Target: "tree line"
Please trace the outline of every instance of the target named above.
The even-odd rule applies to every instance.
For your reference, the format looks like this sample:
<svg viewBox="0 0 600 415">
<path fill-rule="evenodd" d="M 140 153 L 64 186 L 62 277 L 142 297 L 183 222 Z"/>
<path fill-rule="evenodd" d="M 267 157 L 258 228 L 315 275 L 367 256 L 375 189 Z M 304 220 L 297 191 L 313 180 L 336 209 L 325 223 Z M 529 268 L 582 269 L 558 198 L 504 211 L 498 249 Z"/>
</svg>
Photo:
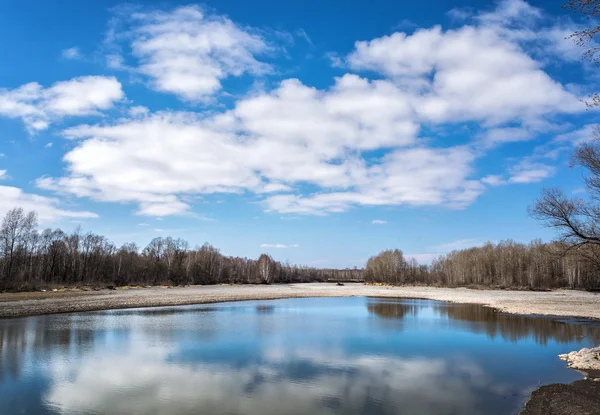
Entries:
<svg viewBox="0 0 600 415">
<path fill-rule="evenodd" d="M 569 247 L 563 242 L 545 243 L 539 240 L 524 244 L 509 240 L 494 244 L 489 242 L 480 247 L 452 251 L 433 260 L 430 266 L 419 265 L 414 259 L 406 259 L 401 250 L 386 250 L 368 260 L 365 271 L 365 282 L 370 283 L 378 283 L 395 285 L 418 284 L 455 287 L 460 286 L 471 286 L 497 288 L 540 289 L 565 288 L 594 290 L 600 288 L 600 276 L 598 264 L 588 259 L 596 248 L 589 246 L 578 251 L 565 254 Z M 584 255 L 581 254 L 581 250 L 590 251 Z"/>
<path fill-rule="evenodd" d="M 79 227 L 69 234 L 60 229 L 39 231 L 36 212 L 25 213 L 22 208 L 15 208 L 6 213 L 0 228 L 0 290 L 30 290 L 54 286 L 102 286 L 215 284 L 228 283 L 233 284 L 288 283 L 322 281 L 362 281 L 363 269 L 322 269 L 280 263 L 267 254 L 262 254 L 257 260 L 223 255 L 218 249 L 207 243 L 200 247 L 190 248 L 188 242 L 180 238 L 162 237 L 154 238 L 143 250 L 131 242 L 118 247 L 105 237 L 91 232 L 84 233 Z"/>
<path fill-rule="evenodd" d="M 182 238 L 156 237 L 143 250 L 131 242 L 117 247 L 105 237 L 91 232 L 84 233 L 79 227 L 69 234 L 59 229 L 39 231 L 35 212 L 26 213 L 20 208 L 15 208 L 6 213 L 0 228 L 0 290 L 30 290 L 54 286 L 99 286 L 154 285 L 291 283 L 325 281 L 350 281 L 398 285 L 419 284 L 442 286 L 477 286 L 499 288 L 549 289 L 553 288 L 600 289 L 600 263 L 593 260 L 600 255 L 598 244 L 585 244 L 574 250 L 569 243 L 561 240 L 547 243 L 538 240 L 525 244 L 507 241 L 454 251 L 434 259 L 431 265 L 421 265 L 413 258 L 406 258 L 401 250 L 386 250 L 368 260 L 364 269 L 322 269 L 281 263 L 264 253 L 257 259 L 227 256 L 208 243 L 192 249 Z M 570 244 L 582 244 L 572 240 Z"/>
</svg>

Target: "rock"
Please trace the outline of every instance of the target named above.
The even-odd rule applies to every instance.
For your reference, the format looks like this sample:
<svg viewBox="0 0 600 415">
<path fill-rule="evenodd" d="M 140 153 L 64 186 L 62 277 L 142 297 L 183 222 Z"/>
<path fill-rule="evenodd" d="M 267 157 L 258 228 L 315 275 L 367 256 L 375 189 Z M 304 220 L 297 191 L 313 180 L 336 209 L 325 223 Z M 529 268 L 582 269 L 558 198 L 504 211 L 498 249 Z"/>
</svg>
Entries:
<svg viewBox="0 0 600 415">
<path fill-rule="evenodd" d="M 344 284 L 340 282 L 339 282 L 335 285 L 340 286 L 344 286 Z"/>
<path fill-rule="evenodd" d="M 568 362 L 568 366 L 573 369 L 585 371 L 600 371 L 600 346 L 593 348 L 584 348 L 578 351 L 574 351 L 566 354 L 562 354 L 558 356 L 560 359 Z"/>
</svg>

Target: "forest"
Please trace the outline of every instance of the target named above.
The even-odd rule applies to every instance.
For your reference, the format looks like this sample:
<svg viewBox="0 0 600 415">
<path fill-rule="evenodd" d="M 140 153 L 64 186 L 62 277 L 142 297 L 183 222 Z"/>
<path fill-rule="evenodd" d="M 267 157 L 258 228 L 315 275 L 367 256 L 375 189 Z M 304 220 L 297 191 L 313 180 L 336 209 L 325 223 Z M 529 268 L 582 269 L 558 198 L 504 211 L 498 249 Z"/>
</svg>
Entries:
<svg viewBox="0 0 600 415">
<path fill-rule="evenodd" d="M 571 254 L 564 255 L 565 246 L 559 242 L 545 243 L 539 240 L 526 244 L 518 243 L 509 240 L 496 244 L 488 243 L 480 247 L 453 251 L 434 260 L 430 266 L 419 265 L 414 259 L 406 259 L 401 250 L 386 250 L 368 260 L 365 271 L 365 282 L 396 285 L 415 284 L 455 287 L 461 286 L 499 288 L 510 288 L 539 290 L 557 288 L 564 288 L 594 290 L 600 289 L 600 280 L 597 265 L 579 255 Z"/>
<path fill-rule="evenodd" d="M 14 208 L 5 215 L 0 230 L 0 290 L 33 290 L 61 286 L 80 286 L 103 287 L 133 285 L 143 286 L 154 285 L 221 284 L 260 284 L 323 281 L 362 281 L 363 269 L 320 269 L 283 264 L 274 260 L 268 254 L 263 254 L 257 259 L 226 256 L 209 244 L 191 249 L 187 241 L 179 238 L 163 237 L 154 238 L 143 250 L 131 242 L 117 247 L 105 237 L 90 232 L 84 233 L 79 228 L 70 233 L 57 229 L 39 230 L 35 211 L 26 213 L 20 208 Z"/>
<path fill-rule="evenodd" d="M 90 232 L 84 233 L 78 228 L 69 234 L 57 228 L 39 231 L 36 212 L 25 213 L 21 208 L 15 208 L 6 213 L 0 229 L 0 290 L 31 290 L 60 286 L 88 286 L 97 287 L 137 285 L 242 284 L 298 283 L 302 282 L 349 281 L 398 285 L 409 284 L 444 286 L 472 286 L 496 288 L 547 289 L 562 287 L 576 289 L 599 289 L 600 283 L 597 265 L 592 260 L 595 246 L 582 247 L 575 253 L 567 252 L 567 245 L 563 242 L 545 243 L 539 240 L 526 244 L 507 241 L 451 252 L 436 259 L 429 265 L 423 265 L 411 258 L 406 258 L 401 250 L 386 250 L 368 260 L 364 269 L 321 269 L 280 263 L 265 253 L 256 259 L 226 256 L 210 244 L 190 249 L 188 242 L 179 238 L 155 237 L 143 250 L 131 242 L 117 247 L 105 237 Z M 589 257 L 582 255 L 583 250 L 588 250 Z"/>
</svg>

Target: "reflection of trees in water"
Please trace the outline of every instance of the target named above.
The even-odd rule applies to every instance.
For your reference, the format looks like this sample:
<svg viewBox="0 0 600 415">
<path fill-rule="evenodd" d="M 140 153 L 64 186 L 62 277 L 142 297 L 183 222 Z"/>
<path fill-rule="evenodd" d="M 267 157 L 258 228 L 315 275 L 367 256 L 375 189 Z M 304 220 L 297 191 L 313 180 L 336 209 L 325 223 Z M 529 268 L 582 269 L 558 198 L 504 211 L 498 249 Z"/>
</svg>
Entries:
<svg viewBox="0 0 600 415">
<path fill-rule="evenodd" d="M 41 356 L 54 353 L 58 350 L 66 351 L 70 349 L 72 345 L 78 346 L 91 343 L 95 332 L 90 328 L 74 328 L 71 320 L 67 318 L 56 321 L 43 317 L 37 318 L 18 319 L 7 321 L 0 325 L 0 380 L 10 376 L 14 378 L 20 377 L 23 366 L 29 359 L 36 359 Z"/>
<path fill-rule="evenodd" d="M 205 313 L 210 312 L 215 312 L 221 309 L 217 307 L 205 306 L 187 306 L 182 306 L 168 307 L 125 309 L 119 310 L 111 310 L 108 315 L 113 316 L 168 316 L 180 314 Z M 106 312 L 102 311 L 96 314 L 100 315 L 106 314 Z"/>
<path fill-rule="evenodd" d="M 369 313 L 385 319 L 395 319 L 400 320 L 408 316 L 416 316 L 420 307 L 422 306 L 414 302 L 410 303 L 395 301 L 383 301 L 378 300 L 367 303 L 367 306 Z"/>
<path fill-rule="evenodd" d="M 256 312 L 260 314 L 270 314 L 274 313 L 275 309 L 276 308 L 272 305 L 257 305 L 256 308 Z"/>
<path fill-rule="evenodd" d="M 56 355 L 67 356 L 70 360 L 86 353 L 89 345 L 100 346 L 106 342 L 121 342 L 124 347 L 131 342 L 131 335 L 141 335 L 149 344 L 163 344 L 170 341 L 196 341 L 214 338 L 219 329 L 217 307 L 202 306 L 191 308 L 165 308 L 120 310 L 107 313 L 90 313 L 58 316 L 42 316 L 0 321 L 0 382 L 7 377 L 19 378 L 25 364 Z"/>
<path fill-rule="evenodd" d="M 440 315 L 445 316 L 455 321 L 466 322 L 469 330 L 476 333 L 486 333 L 491 339 L 500 336 L 506 340 L 514 342 L 530 337 L 535 340 L 537 344 L 545 345 L 551 340 L 561 343 L 580 341 L 585 337 L 597 344 L 600 340 L 600 327 L 596 327 L 573 322 L 569 323 L 548 317 L 534 317 L 503 314 L 491 308 L 473 304 L 437 304 L 433 307 Z"/>
<path fill-rule="evenodd" d="M 26 331 L 14 324 L 4 325 L 0 330 L 0 379 L 3 379 L 7 377 L 18 378 L 20 375 L 23 358 L 21 358 L 26 348 Z"/>
</svg>

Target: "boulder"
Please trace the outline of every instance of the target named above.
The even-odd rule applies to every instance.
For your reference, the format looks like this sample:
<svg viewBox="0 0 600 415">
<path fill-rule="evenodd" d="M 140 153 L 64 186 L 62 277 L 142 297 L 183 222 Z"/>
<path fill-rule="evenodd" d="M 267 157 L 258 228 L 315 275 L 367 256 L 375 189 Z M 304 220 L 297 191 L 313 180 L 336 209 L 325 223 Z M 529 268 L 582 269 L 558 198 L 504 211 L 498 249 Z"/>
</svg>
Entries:
<svg viewBox="0 0 600 415">
<path fill-rule="evenodd" d="M 578 351 L 574 351 L 566 354 L 562 354 L 558 356 L 561 359 L 568 362 L 569 367 L 576 370 L 589 371 L 600 371 L 600 346 L 593 348 L 584 348 Z"/>
</svg>

